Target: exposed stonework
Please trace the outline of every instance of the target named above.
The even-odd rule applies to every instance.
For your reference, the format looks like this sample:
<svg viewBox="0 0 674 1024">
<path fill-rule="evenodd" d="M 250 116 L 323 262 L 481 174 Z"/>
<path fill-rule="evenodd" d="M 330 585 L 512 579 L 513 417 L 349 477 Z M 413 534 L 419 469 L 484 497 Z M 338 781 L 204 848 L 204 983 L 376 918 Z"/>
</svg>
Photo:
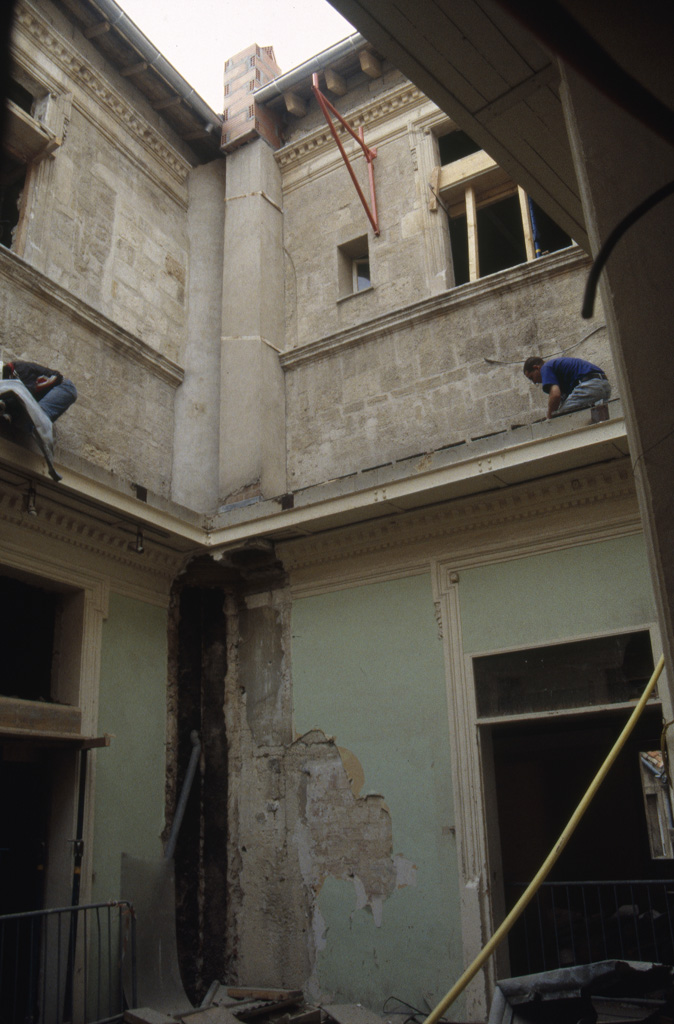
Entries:
<svg viewBox="0 0 674 1024">
<path fill-rule="evenodd" d="M 368 908 L 376 924 L 381 924 L 386 899 L 401 885 L 414 884 L 414 867 L 402 856 L 393 856 L 391 818 L 383 795 L 356 796 L 351 782 L 358 766 L 347 756 L 348 772 L 336 742 L 317 729 L 291 742 L 289 651 L 289 595 L 284 589 L 245 596 L 241 605 L 228 599 L 229 641 L 228 675 L 225 687 L 225 717 L 231 741 L 229 749 L 230 817 L 233 827 L 229 845 L 229 906 L 230 968 L 239 983 L 304 988 L 318 996 L 317 958 L 323 943 L 323 926 L 318 904 L 323 883 L 327 877 L 353 881 L 354 912 Z"/>
</svg>

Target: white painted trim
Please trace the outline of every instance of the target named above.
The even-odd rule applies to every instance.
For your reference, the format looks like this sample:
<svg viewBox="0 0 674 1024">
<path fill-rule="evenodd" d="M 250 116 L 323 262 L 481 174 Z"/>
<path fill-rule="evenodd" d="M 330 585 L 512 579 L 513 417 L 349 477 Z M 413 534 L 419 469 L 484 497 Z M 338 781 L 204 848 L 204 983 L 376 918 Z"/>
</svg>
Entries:
<svg viewBox="0 0 674 1024">
<path fill-rule="evenodd" d="M 474 689 L 467 685 L 463 650 L 458 585 L 439 571 L 437 563 L 433 575 L 436 610 L 441 626 L 447 693 L 448 725 L 459 873 L 463 958 L 465 967 L 473 962 L 493 933 L 488 858 L 482 789 L 481 768 L 477 730 L 475 724 Z M 490 960 L 467 988 L 465 997 L 468 1020 L 486 1020 L 495 982 L 494 963 Z"/>
</svg>

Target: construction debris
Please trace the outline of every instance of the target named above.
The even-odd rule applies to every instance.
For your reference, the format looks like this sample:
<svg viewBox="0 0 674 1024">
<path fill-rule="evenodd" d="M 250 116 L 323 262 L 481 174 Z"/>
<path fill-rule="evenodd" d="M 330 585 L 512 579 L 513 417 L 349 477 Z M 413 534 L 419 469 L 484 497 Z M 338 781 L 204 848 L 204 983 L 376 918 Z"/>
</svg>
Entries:
<svg viewBox="0 0 674 1024">
<path fill-rule="evenodd" d="M 668 965 L 634 961 L 604 961 L 498 981 L 488 1024 L 570 1024 L 580 1021 L 596 1024 L 634 1024 L 637 1020 L 654 1024 L 671 1024 L 674 1007 L 674 968 Z"/>
<path fill-rule="evenodd" d="M 255 988 L 229 987 L 225 984 L 213 982 L 201 1006 L 190 1011 L 177 1013 L 171 1016 L 149 1008 L 127 1010 L 124 1017 L 125 1024 L 232 1024 L 253 1021 L 257 1024 L 382 1024 L 382 1018 L 358 1004 L 330 1004 L 322 1006 L 306 1005 L 301 990 L 286 990 Z"/>
</svg>

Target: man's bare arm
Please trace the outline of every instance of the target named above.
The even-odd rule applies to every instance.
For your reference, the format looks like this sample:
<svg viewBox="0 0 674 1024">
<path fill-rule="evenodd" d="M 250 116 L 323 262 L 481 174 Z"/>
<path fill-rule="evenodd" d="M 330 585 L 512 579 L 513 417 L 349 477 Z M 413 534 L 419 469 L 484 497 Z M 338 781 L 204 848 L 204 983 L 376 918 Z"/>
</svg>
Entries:
<svg viewBox="0 0 674 1024">
<path fill-rule="evenodd" d="M 548 394 L 548 399 L 547 418 L 550 419 L 560 406 L 562 397 L 560 389 L 558 385 L 552 385 Z"/>
</svg>

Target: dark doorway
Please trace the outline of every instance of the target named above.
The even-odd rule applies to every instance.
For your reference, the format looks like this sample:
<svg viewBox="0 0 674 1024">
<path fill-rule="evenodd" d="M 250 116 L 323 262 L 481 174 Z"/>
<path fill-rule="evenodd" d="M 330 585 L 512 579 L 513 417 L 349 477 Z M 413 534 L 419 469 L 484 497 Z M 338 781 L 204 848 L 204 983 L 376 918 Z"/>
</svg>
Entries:
<svg viewBox="0 0 674 1024">
<path fill-rule="evenodd" d="M 178 794 L 185 775 L 193 747 L 190 735 L 196 729 L 202 744 L 201 767 L 194 780 L 178 840 L 175 854 L 178 952 L 182 977 L 186 992 L 194 1004 L 198 1006 L 212 980 L 225 977 L 226 902 L 227 884 L 227 745 L 225 730 L 224 701 L 227 661 L 225 595 L 221 587 L 184 585 L 173 598 L 177 601 L 177 654 Z"/>
<path fill-rule="evenodd" d="M 511 932 L 509 946 L 511 974 L 521 974 L 593 959 L 631 956 L 641 959 L 644 945 L 652 951 L 655 916 L 668 921 L 672 912 L 670 888 L 656 885 L 655 881 L 674 877 L 672 861 L 652 860 L 641 780 L 640 751 L 658 749 L 662 722 L 659 708 L 647 708 L 525 917 Z M 492 727 L 494 768 L 506 910 L 513 906 L 547 856 L 617 738 L 627 718 L 627 712 L 600 712 L 559 721 L 541 720 Z"/>
</svg>

